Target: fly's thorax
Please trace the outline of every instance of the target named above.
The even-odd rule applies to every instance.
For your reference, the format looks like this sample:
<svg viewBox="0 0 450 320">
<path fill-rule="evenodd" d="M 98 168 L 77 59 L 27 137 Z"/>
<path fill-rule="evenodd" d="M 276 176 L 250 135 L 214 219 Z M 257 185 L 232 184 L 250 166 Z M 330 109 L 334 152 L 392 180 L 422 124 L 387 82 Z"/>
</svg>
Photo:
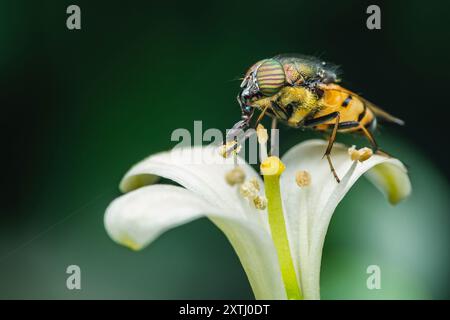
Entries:
<svg viewBox="0 0 450 320">
<path fill-rule="evenodd" d="M 325 83 L 331 83 L 337 81 L 337 67 L 314 57 L 301 55 L 280 55 L 273 58 L 283 64 L 286 75 L 286 80 L 289 84 L 296 85 L 303 85 L 311 82 L 318 81 Z"/>
<path fill-rule="evenodd" d="M 287 86 L 281 90 L 279 95 L 278 100 L 281 105 L 286 106 L 292 104 L 295 106 L 295 109 L 302 109 L 311 110 L 317 102 L 318 98 L 316 94 L 313 91 L 306 87 L 298 86 Z"/>
<path fill-rule="evenodd" d="M 284 103 L 289 103 L 294 106 L 291 115 L 288 120 L 288 124 L 291 126 L 297 127 L 301 124 L 303 120 L 311 114 L 316 112 L 320 107 L 319 102 L 319 98 L 316 93 L 309 89 L 304 87 L 293 87 L 287 90 L 283 100 Z"/>
<path fill-rule="evenodd" d="M 315 112 L 319 106 L 318 101 L 318 96 L 311 90 L 305 87 L 289 86 L 285 86 L 275 95 L 268 97 L 263 97 L 252 101 L 252 106 L 260 110 L 266 110 L 266 113 L 284 122 L 290 126 L 297 127 L 302 121 L 306 117 L 312 112 Z"/>
</svg>

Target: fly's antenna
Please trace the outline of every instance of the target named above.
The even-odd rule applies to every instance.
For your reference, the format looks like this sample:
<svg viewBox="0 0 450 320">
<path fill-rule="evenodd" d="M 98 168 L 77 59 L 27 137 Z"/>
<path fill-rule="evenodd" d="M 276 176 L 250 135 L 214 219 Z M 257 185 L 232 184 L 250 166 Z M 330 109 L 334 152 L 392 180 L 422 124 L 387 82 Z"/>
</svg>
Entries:
<svg viewBox="0 0 450 320">
<path fill-rule="evenodd" d="M 236 76 L 231 79 L 227 80 L 227 82 L 243 81 L 244 79 L 245 78 L 240 76 Z"/>
</svg>

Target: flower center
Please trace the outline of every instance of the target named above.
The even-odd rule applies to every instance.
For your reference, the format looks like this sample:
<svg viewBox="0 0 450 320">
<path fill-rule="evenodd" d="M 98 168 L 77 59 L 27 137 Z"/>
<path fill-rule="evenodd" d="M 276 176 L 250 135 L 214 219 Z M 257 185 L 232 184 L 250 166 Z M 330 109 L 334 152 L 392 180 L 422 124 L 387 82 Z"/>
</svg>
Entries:
<svg viewBox="0 0 450 320">
<path fill-rule="evenodd" d="M 263 210 L 267 207 L 269 224 L 272 238 L 277 252 L 278 261 L 281 271 L 282 279 L 285 287 L 287 298 L 291 300 L 299 300 L 304 298 L 300 288 L 291 253 L 284 216 L 280 188 L 280 177 L 285 168 L 285 166 L 277 156 L 269 156 L 267 150 L 268 132 L 260 123 L 256 129 L 259 147 L 260 157 L 261 161 L 260 170 L 264 178 L 265 192 L 265 198 L 259 195 L 260 189 L 257 180 L 253 179 L 245 181 L 245 175 L 239 167 L 236 167 L 227 174 L 225 178 L 229 185 L 239 185 L 239 191 L 244 198 L 248 198 L 255 208 Z M 220 153 L 225 157 L 231 153 L 230 150 L 236 150 L 240 145 L 235 141 L 230 141 L 222 147 Z M 298 186 L 309 186 L 311 179 L 309 175 L 306 171 L 296 177 Z M 236 158 L 238 151 L 233 153 Z"/>
</svg>

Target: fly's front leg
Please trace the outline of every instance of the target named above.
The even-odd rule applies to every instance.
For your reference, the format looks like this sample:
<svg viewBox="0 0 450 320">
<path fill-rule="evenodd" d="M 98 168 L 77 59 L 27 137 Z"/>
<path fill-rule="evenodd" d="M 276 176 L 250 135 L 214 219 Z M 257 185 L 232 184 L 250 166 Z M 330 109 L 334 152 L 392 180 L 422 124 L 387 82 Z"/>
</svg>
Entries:
<svg viewBox="0 0 450 320">
<path fill-rule="evenodd" d="M 269 105 L 266 105 L 263 109 L 261 113 L 257 119 L 254 125 L 255 130 L 256 128 L 260 122 L 263 118 L 267 110 Z"/>
<path fill-rule="evenodd" d="M 254 109 L 248 106 L 241 106 L 241 120 L 234 124 L 234 125 L 231 129 L 227 131 L 224 147 L 226 148 L 224 152 L 225 156 L 229 156 L 233 151 L 238 153 L 239 146 L 243 144 L 253 133 L 252 130 L 246 130 L 250 127 L 250 122 L 254 113 Z"/>
</svg>

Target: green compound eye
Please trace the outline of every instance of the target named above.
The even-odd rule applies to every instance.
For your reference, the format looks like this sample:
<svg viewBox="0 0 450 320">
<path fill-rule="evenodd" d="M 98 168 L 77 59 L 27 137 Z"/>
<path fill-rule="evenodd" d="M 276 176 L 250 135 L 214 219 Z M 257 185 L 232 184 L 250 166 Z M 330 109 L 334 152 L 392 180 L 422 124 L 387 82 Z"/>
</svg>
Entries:
<svg viewBox="0 0 450 320">
<path fill-rule="evenodd" d="M 268 59 L 261 64 L 257 70 L 256 75 L 256 79 L 261 93 L 266 96 L 270 96 L 275 94 L 282 88 L 285 83 L 285 76 L 284 69 L 281 63 L 273 59 Z"/>
</svg>

